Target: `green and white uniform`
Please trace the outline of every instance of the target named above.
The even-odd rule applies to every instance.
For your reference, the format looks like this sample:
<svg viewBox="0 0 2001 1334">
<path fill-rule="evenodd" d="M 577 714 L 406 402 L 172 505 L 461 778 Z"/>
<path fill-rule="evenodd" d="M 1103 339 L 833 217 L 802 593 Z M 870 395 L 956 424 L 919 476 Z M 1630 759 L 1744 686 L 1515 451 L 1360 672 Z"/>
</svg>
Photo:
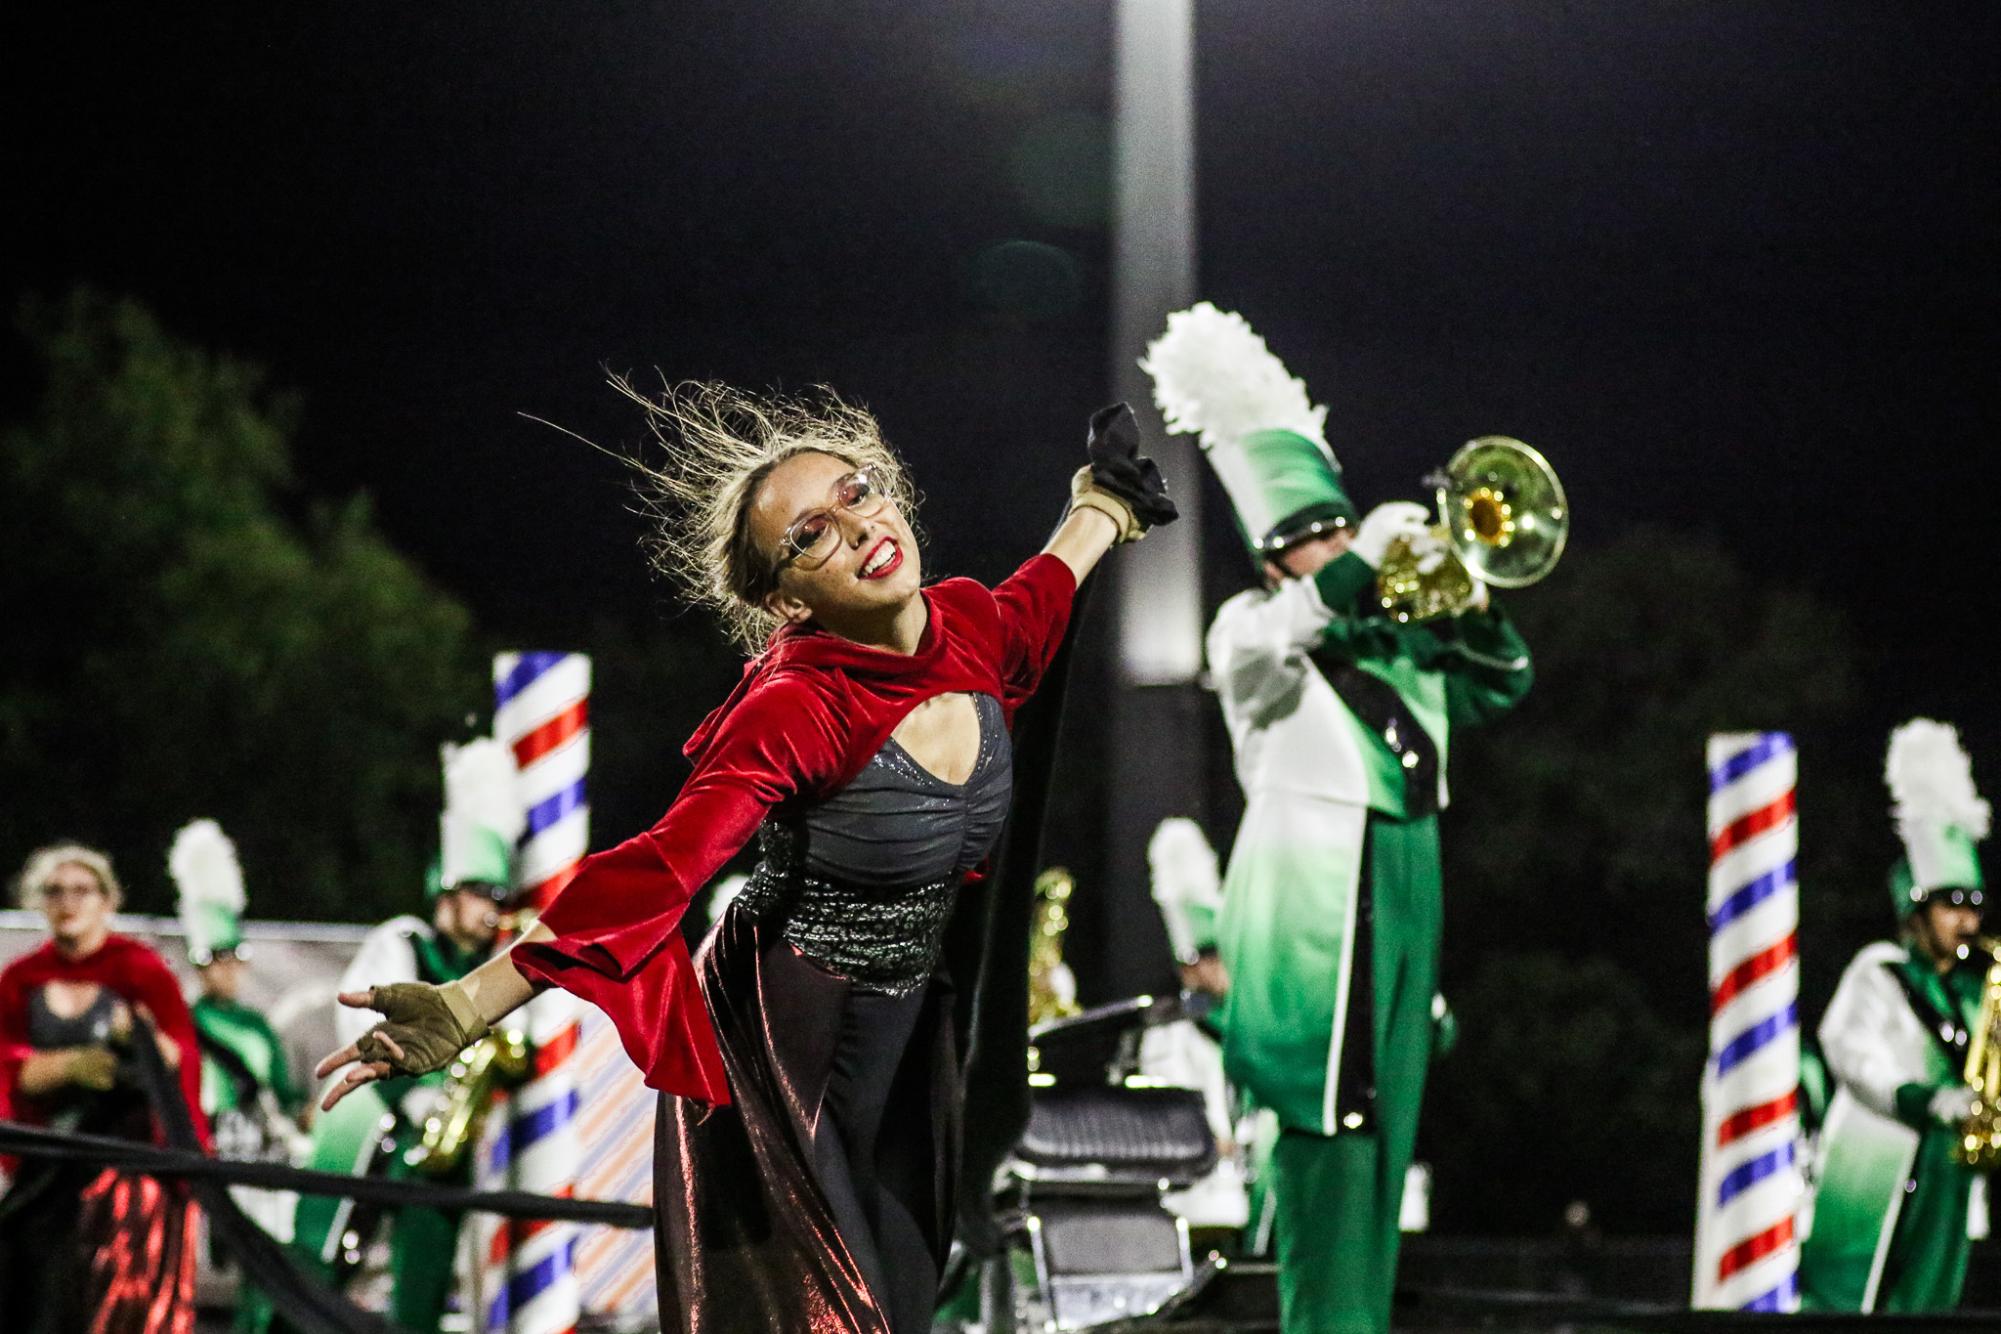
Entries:
<svg viewBox="0 0 2001 1334">
<path fill-rule="evenodd" d="M 233 1160 L 295 1162 L 303 1155 L 304 1137 L 294 1124 L 306 1098 L 293 1078 L 281 1040 L 261 1011 L 205 990 L 190 1006 L 200 1052 L 202 1107 L 210 1122 L 216 1156 Z M 177 910 L 190 963 L 203 972 L 225 960 L 249 960 L 240 925 L 247 899 L 234 845 L 213 820 L 194 820 L 177 832 L 167 863 L 177 891 Z M 241 1211 L 279 1241 L 289 1241 L 297 1198 L 294 1192 L 233 1185 L 229 1192 Z M 265 1306 L 262 1294 L 246 1286 L 238 1297 L 238 1329 L 256 1330 Z"/>
<path fill-rule="evenodd" d="M 1225 876 L 1218 945 L 1231 987 L 1221 1021 L 1226 1072 L 1233 1083 L 1274 1114 L 1283 1130 L 1271 1158 L 1283 1324 L 1287 1334 L 1387 1330 L 1399 1239 L 1399 1214 L 1433 1039 L 1441 908 L 1437 813 L 1446 804 L 1445 763 L 1453 729 L 1506 713 L 1533 678 L 1525 645 L 1500 611 L 1477 611 L 1444 623 L 1397 624 L 1374 603 L 1375 568 L 1352 549 L 1316 574 L 1237 595 L 1220 608 L 1207 637 L 1208 663 L 1221 700 L 1247 805 Z M 1259 569 L 1289 546 L 1358 521 L 1323 433 L 1325 414 L 1242 319 L 1205 303 L 1173 315 L 1144 362 L 1170 430 L 1198 432 Z"/>
<path fill-rule="evenodd" d="M 261 1012 L 240 1002 L 204 992 L 191 1006 L 202 1054 L 201 1103 L 212 1124 L 218 1156 L 241 1159 L 288 1159 L 293 1136 L 290 1123 L 304 1107 L 304 1093 L 292 1076 L 281 1040 Z M 177 888 L 177 910 L 190 962 L 201 970 L 222 959 L 249 960 L 240 922 L 247 901 L 234 846 L 213 820 L 196 820 L 181 828 L 169 853 L 169 869 Z M 263 1211 L 252 1209 L 252 1214 L 271 1226 Z"/>
<path fill-rule="evenodd" d="M 1820 1136 L 1812 1229 L 1801 1247 L 1801 1288 L 1806 1310 L 1919 1313 L 1955 1308 L 1964 1283 L 1972 1224 L 1984 1215 L 1983 1180 L 1951 1157 L 1965 1098 L 1963 1079 L 1967 1044 L 1980 1007 L 1985 969 L 1958 964 L 1944 974 L 1917 945 L 1881 942 L 1865 947 L 1847 967 L 1819 1030 L 1820 1046 L 1836 1087 Z M 1937 895 L 1978 909 L 1985 889 L 1976 843 L 1988 833 L 1989 811 L 1973 787 L 1969 763 L 1952 727 L 1920 718 L 1893 734 L 1886 771 L 1907 856 L 1891 871 L 1890 890 L 1895 912 L 1906 921 Z"/>
<path fill-rule="evenodd" d="M 240 1003 L 205 994 L 194 1001 L 191 1008 L 202 1050 L 202 1102 L 214 1128 L 218 1154 L 225 1157 L 286 1157 L 285 1152 L 271 1152 L 269 1121 L 274 1110 L 285 1121 L 298 1116 L 306 1097 L 291 1073 L 282 1041 L 261 1011 Z M 239 1120 L 254 1122 L 254 1126 L 238 1127 Z"/>
<path fill-rule="evenodd" d="M 514 879 L 514 849 L 526 822 L 516 797 L 514 762 L 510 750 L 488 737 L 443 749 L 445 805 L 440 822 L 440 856 L 425 884 L 431 902 L 449 890 L 474 892 L 500 903 L 510 895 Z M 374 1081 L 352 1092 L 314 1123 L 312 1167 L 323 1171 L 414 1180 L 420 1173 L 408 1160 L 448 1077 L 443 1071 L 425 1076 Z M 427 1208 L 400 1207 L 390 1219 L 391 1319 L 401 1328 L 423 1334 L 438 1330 L 452 1292 L 460 1214 Z M 464 976 L 488 957 L 488 950 L 468 954 L 416 916 L 398 916 L 372 929 L 341 978 L 339 990 L 350 993 L 398 982 L 446 983 Z M 298 1205 L 293 1246 L 300 1262 L 333 1279 L 345 1263 L 343 1248 L 358 1213 L 352 1200 L 303 1196 Z M 336 1036 L 343 1046 L 352 1045 L 380 1020 L 373 1011 L 343 1007 L 335 1009 Z M 421 1178 L 438 1185 L 470 1186 L 474 1165 L 470 1153 L 451 1176 Z"/>
<path fill-rule="evenodd" d="M 1964 1037 L 1978 1013 L 1982 973 L 1960 967 L 1941 977 L 1929 959 L 1901 944 L 1879 942 L 1863 948 L 1845 972 L 1818 1033 L 1828 1066 L 1837 1083 L 1821 1133 L 1813 1228 L 1801 1251 L 1802 1300 L 1806 1309 L 1824 1311 L 1915 1312 L 1950 1309 L 1958 1304 L 1969 1254 L 1969 1220 L 1976 1175 L 1951 1159 L 1957 1128 L 1933 1118 L 1928 1107 L 1936 1090 L 1960 1082 Z"/>
<path fill-rule="evenodd" d="M 1442 905 L 1437 818 L 1447 799 L 1444 770 L 1452 729 L 1497 718 L 1521 698 L 1533 680 L 1525 645 L 1499 610 L 1469 614 L 1443 626 L 1405 626 L 1355 610 L 1374 582 L 1374 569 L 1351 552 L 1312 578 L 1239 595 L 1221 608 L 1207 640 L 1247 806 L 1225 878 L 1219 946 L 1232 985 L 1223 1020 L 1226 1071 L 1233 1082 L 1276 1113 L 1284 1130 L 1271 1163 L 1287 1330 L 1386 1329 L 1399 1240 L 1398 1217 L 1433 1037 Z"/>
<path fill-rule="evenodd" d="M 440 1072 L 420 1077 L 383 1080 L 358 1089 L 313 1123 L 311 1168 L 354 1176 L 382 1175 L 392 1179 L 418 1179 L 406 1156 L 421 1140 L 423 1124 L 447 1076 Z M 399 1208 L 390 1219 L 391 1319 L 413 1332 L 437 1330 L 451 1293 L 459 1215 L 431 1208 Z M 462 954 L 416 916 L 400 916 L 373 928 L 340 980 L 342 992 L 409 980 L 438 984 L 462 977 L 485 958 Z M 342 1271 L 344 1238 L 356 1223 L 357 1206 L 350 1200 L 325 1196 L 301 1196 L 297 1205 L 292 1243 L 297 1261 L 330 1282 Z M 337 1036 L 342 1045 L 351 1044 L 379 1020 L 372 1012 L 343 1008 L 336 1015 Z M 421 1178 L 442 1185 L 470 1186 L 470 1160 L 455 1179 Z"/>
<path fill-rule="evenodd" d="M 1252 1120 L 1238 1126 L 1236 1101 L 1224 1076 L 1220 1046 L 1206 1020 L 1185 1019 L 1148 1028 L 1141 1037 L 1138 1068 L 1145 1078 L 1201 1092 L 1210 1128 L 1222 1151 L 1213 1171 L 1189 1188 L 1164 1196 L 1164 1206 L 1194 1227 L 1242 1230 L 1250 1220 L 1243 1132 L 1255 1129 Z M 1159 908 L 1176 963 L 1191 966 L 1216 949 L 1216 922 L 1221 910 L 1221 879 L 1217 856 L 1197 823 L 1185 817 L 1170 817 L 1157 827 L 1147 849 L 1153 897 Z"/>
</svg>

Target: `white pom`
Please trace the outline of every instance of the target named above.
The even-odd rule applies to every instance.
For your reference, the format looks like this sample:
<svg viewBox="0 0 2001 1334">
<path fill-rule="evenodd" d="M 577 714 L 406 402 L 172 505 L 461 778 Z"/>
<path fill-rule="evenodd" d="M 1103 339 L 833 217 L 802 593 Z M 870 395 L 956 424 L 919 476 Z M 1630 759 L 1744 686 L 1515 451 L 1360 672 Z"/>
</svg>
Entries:
<svg viewBox="0 0 2001 1334">
<path fill-rule="evenodd" d="M 1194 820 L 1183 817 L 1171 817 L 1162 821 L 1149 841 L 1147 853 L 1152 879 L 1152 894 L 1156 901 L 1165 904 L 1189 904 L 1214 905 L 1220 902 L 1220 876 L 1217 856 L 1200 827 Z"/>
<path fill-rule="evenodd" d="M 1197 433 L 1204 449 L 1231 445 L 1254 431 L 1287 429 L 1325 445 L 1325 407 L 1312 404 L 1302 381 L 1293 376 L 1240 315 L 1204 302 L 1169 315 L 1166 333 L 1152 342 L 1139 365 L 1153 377 L 1155 400 L 1171 433 Z"/>
<path fill-rule="evenodd" d="M 239 914 L 245 906 L 246 898 L 242 874 L 234 845 L 213 819 L 196 819 L 178 831 L 169 851 L 168 868 L 177 888 L 177 913 L 191 940 L 204 931 L 199 910 L 206 905 L 217 905 Z"/>
<path fill-rule="evenodd" d="M 516 766 L 512 752 L 498 741 L 482 737 L 461 745 L 446 744 L 443 748 L 446 819 L 495 832 L 512 844 L 526 828 L 526 816 L 516 792 Z"/>
<path fill-rule="evenodd" d="M 1972 777 L 1970 759 L 1960 744 L 1956 727 L 1919 717 L 1893 731 L 1886 758 L 1885 776 L 1893 801 L 1893 812 L 1901 825 L 1914 823 L 1955 826 L 1976 840 L 1986 838 L 1991 826 L 1991 805 L 1979 796 Z"/>
</svg>

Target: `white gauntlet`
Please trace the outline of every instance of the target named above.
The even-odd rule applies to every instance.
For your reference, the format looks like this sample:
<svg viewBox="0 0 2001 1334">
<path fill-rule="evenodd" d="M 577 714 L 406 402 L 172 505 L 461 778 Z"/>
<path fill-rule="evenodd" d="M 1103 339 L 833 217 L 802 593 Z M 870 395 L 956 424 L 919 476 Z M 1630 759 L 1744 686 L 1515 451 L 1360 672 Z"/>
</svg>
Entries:
<svg viewBox="0 0 2001 1334">
<path fill-rule="evenodd" d="M 1372 567 L 1379 567 L 1389 547 L 1399 538 L 1420 542 L 1428 535 L 1431 524 L 1429 514 L 1425 507 L 1414 502 L 1386 502 L 1370 511 L 1361 521 L 1349 548 Z"/>
<path fill-rule="evenodd" d="M 1929 1117 L 1942 1125 L 1955 1126 L 1962 1122 L 1970 1115 L 1975 1098 L 1974 1090 L 1964 1085 L 1952 1085 L 1942 1087 L 1933 1092 L 1927 1106 Z"/>
</svg>

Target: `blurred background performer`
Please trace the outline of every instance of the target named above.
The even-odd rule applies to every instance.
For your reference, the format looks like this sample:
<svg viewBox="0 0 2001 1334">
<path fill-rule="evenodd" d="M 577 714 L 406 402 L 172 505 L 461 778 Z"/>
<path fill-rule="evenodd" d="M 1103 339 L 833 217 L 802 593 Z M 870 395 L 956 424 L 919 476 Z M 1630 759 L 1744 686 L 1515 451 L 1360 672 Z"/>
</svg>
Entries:
<svg viewBox="0 0 2001 1334">
<path fill-rule="evenodd" d="M 240 1000 L 250 955 L 241 935 L 241 915 L 247 901 L 234 845 L 213 820 L 193 821 L 178 832 L 167 859 L 177 892 L 177 908 L 189 961 L 197 975 L 199 993 L 191 1007 L 202 1056 L 201 1106 L 210 1119 L 218 1156 L 240 1159 L 289 1159 L 307 1097 L 290 1070 L 282 1042 L 264 1014 Z M 246 1203 L 246 1211 L 268 1224 L 263 1206 Z M 289 1230 L 289 1195 L 283 1224 Z M 241 1191 L 238 1195 L 264 1196 L 270 1193 Z"/>
<path fill-rule="evenodd" d="M 501 923 L 501 905 L 513 894 L 515 844 L 525 823 L 515 792 L 513 755 L 497 741 L 482 737 L 461 746 L 444 747 L 444 803 L 439 864 L 426 886 L 432 920 L 402 915 L 374 927 L 341 978 L 342 992 L 393 982 L 446 983 L 464 976 L 492 955 Z M 383 1174 L 395 1180 L 420 1178 L 409 1157 L 421 1141 L 424 1122 L 442 1096 L 447 1076 L 437 1071 L 419 1077 L 388 1080 L 318 1116 L 313 1129 L 313 1168 L 357 1175 Z M 451 1295 L 459 1215 L 438 1210 L 404 1207 L 390 1221 L 391 1316 L 399 1326 L 425 1334 L 437 1329 Z M 344 1235 L 356 1217 L 353 1202 L 326 1197 L 301 1196 L 293 1244 L 303 1264 L 330 1277 L 337 1273 Z M 335 1012 L 338 1037 L 350 1044 L 371 1026 L 371 1016 L 344 1006 Z M 425 1173 L 421 1180 L 456 1186 L 471 1185 L 471 1154 L 446 1177 Z"/>
<path fill-rule="evenodd" d="M 304 1091 L 292 1076 L 282 1043 L 264 1015 L 240 999 L 250 951 L 242 940 L 240 920 L 246 902 L 242 873 L 233 844 L 213 820 L 192 820 L 177 833 L 168 857 L 187 956 L 197 975 L 199 994 L 190 1008 L 201 1052 L 201 1106 L 211 1123 L 217 1156 L 243 1160 L 302 1161 L 309 1146 L 297 1124 L 305 1105 Z M 281 1242 L 290 1239 L 298 1196 L 291 1192 L 232 1185 L 230 1194 L 245 1213 Z M 262 1321 L 263 1298 L 243 1291 L 238 1298 L 238 1327 L 254 1331 Z M 210 1261 L 220 1267 L 226 1260 L 211 1245 Z"/>
<path fill-rule="evenodd" d="M 1144 362 L 1170 430 L 1195 431 L 1226 490 L 1264 585 L 1226 601 L 1210 628 L 1206 648 L 1248 803 L 1227 870 L 1218 944 L 1231 989 L 1222 1020 L 1226 1072 L 1282 1125 L 1271 1163 L 1283 1328 L 1290 1334 L 1387 1329 L 1400 1239 L 1400 1210 L 1432 1040 L 1442 898 L 1436 813 L 1443 807 L 1448 729 L 1497 718 L 1523 697 L 1533 679 L 1526 645 L 1476 581 L 1472 608 L 1450 620 L 1404 625 L 1384 617 L 1375 598 L 1376 567 L 1394 541 L 1429 542 L 1424 506 L 1386 503 L 1359 521 L 1323 435 L 1325 414 L 1241 318 L 1205 303 L 1174 315 Z"/>
<path fill-rule="evenodd" d="M 1979 1013 L 1988 954 L 1966 963 L 1981 925 L 1984 888 L 1976 844 L 1990 831 L 1990 805 L 1979 797 L 1954 727 L 1918 718 L 1893 732 L 1885 765 L 1893 812 L 1907 855 L 1891 870 L 1890 887 L 1901 940 L 1866 945 L 1847 968 L 1819 1028 L 1820 1045 L 1836 1088 L 1822 1128 L 1812 1231 L 1803 1245 L 1800 1270 L 1803 1306 L 1820 1311 L 1912 1312 L 1948 1310 L 1958 1304 L 1967 1266 L 1975 1172 L 1954 1159 L 1953 1149 L 1974 1100 L 1963 1074 L 1969 1035 Z"/>
<path fill-rule="evenodd" d="M 0 972 L 0 1119 L 144 1141 L 161 1139 L 131 1048 L 140 1018 L 154 1027 L 161 1056 L 176 1076 L 199 1136 L 208 1139 L 200 1106 L 200 1065 L 193 1021 L 168 964 L 145 945 L 110 930 L 123 893 L 107 857 L 92 848 L 63 843 L 33 853 L 18 881 L 20 903 L 46 915 L 51 939 Z M 71 1334 L 99 1330 L 131 1334 L 191 1334 L 194 1324 L 196 1209 L 180 1186 L 80 1163 L 43 1159 L 20 1163 L 0 1206 L 0 1323 L 12 1334 Z"/>
<path fill-rule="evenodd" d="M 1242 1230 L 1251 1214 L 1233 1098 L 1224 1075 L 1222 1056 L 1213 1025 L 1214 1008 L 1226 997 L 1229 986 L 1217 953 L 1216 926 L 1221 906 L 1221 880 L 1217 856 L 1195 820 L 1172 816 L 1159 824 L 1146 849 L 1153 893 L 1176 960 L 1179 985 L 1191 1017 L 1145 1030 L 1140 1047 L 1140 1072 L 1147 1077 L 1202 1092 L 1211 1129 L 1219 1143 L 1219 1161 L 1210 1174 L 1188 1189 L 1168 1195 L 1163 1202 L 1195 1228 Z"/>
<path fill-rule="evenodd" d="M 661 1320 L 667 1328 L 709 1334 L 924 1334 L 951 1234 L 962 1083 L 942 947 L 954 906 L 982 902 L 959 884 L 998 841 L 1013 787 L 1010 721 L 1058 652 L 1077 585 L 1109 548 L 1175 516 L 1156 468 L 1138 455 L 1137 427 L 1124 404 L 1095 416 L 1064 519 L 1043 551 L 992 590 L 964 578 L 924 587 L 906 476 L 871 415 L 830 397 L 790 403 L 692 384 L 651 405 L 668 449 L 668 471 L 652 474 L 671 522 L 662 535 L 667 567 L 725 616 L 744 647 L 763 650 L 688 747 L 695 769 L 655 827 L 591 858 L 511 953 L 447 987 L 381 987 L 342 1000 L 380 1009 L 389 1020 L 321 1064 L 324 1072 L 348 1065 L 330 1101 L 391 1072 L 429 1069 L 531 995 L 531 980 L 559 985 L 604 1009 L 650 1085 L 663 1090 L 655 1164 Z M 763 857 L 692 961 L 681 931 L 689 900 L 755 835 Z"/>
</svg>

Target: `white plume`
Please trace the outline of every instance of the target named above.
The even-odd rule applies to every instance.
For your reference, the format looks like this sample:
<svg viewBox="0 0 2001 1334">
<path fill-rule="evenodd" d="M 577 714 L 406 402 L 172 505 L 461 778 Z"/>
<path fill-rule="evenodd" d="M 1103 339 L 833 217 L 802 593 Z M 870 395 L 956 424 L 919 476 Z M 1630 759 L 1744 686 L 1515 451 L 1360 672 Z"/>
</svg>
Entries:
<svg viewBox="0 0 2001 1334">
<path fill-rule="evenodd" d="M 1152 342 L 1139 364 L 1154 380 L 1154 398 L 1170 433 L 1197 433 L 1204 449 L 1232 445 L 1254 431 L 1287 429 L 1325 445 L 1325 407 L 1312 404 L 1303 381 L 1291 375 L 1242 316 L 1203 302 L 1168 316 L 1166 333 Z"/>
<path fill-rule="evenodd" d="M 1201 828 L 1194 820 L 1184 817 L 1171 817 L 1162 821 L 1150 839 L 1147 850 L 1152 883 L 1152 896 L 1161 904 L 1196 904 L 1214 906 L 1220 902 L 1220 880 L 1218 859 Z"/>
<path fill-rule="evenodd" d="M 1900 824 L 1954 825 L 1976 840 L 1987 837 L 1991 822 L 1990 804 L 1979 796 L 1972 777 L 1970 759 L 1962 747 L 1955 726 L 1919 717 L 1895 729 L 1890 739 L 1884 773 L 1893 801 L 1893 813 Z"/>
<path fill-rule="evenodd" d="M 517 770 L 512 752 L 496 740 L 482 736 L 459 746 L 447 742 L 442 749 L 445 792 L 445 818 L 471 828 L 490 829 L 512 843 L 526 829 L 526 816 L 516 791 Z"/>
<path fill-rule="evenodd" d="M 190 941 L 202 936 L 206 929 L 200 910 L 205 905 L 217 905 L 238 914 L 244 910 L 246 899 L 242 873 L 233 843 L 213 819 L 196 819 L 178 830 L 169 852 L 168 868 L 177 888 L 177 914 Z"/>
</svg>

